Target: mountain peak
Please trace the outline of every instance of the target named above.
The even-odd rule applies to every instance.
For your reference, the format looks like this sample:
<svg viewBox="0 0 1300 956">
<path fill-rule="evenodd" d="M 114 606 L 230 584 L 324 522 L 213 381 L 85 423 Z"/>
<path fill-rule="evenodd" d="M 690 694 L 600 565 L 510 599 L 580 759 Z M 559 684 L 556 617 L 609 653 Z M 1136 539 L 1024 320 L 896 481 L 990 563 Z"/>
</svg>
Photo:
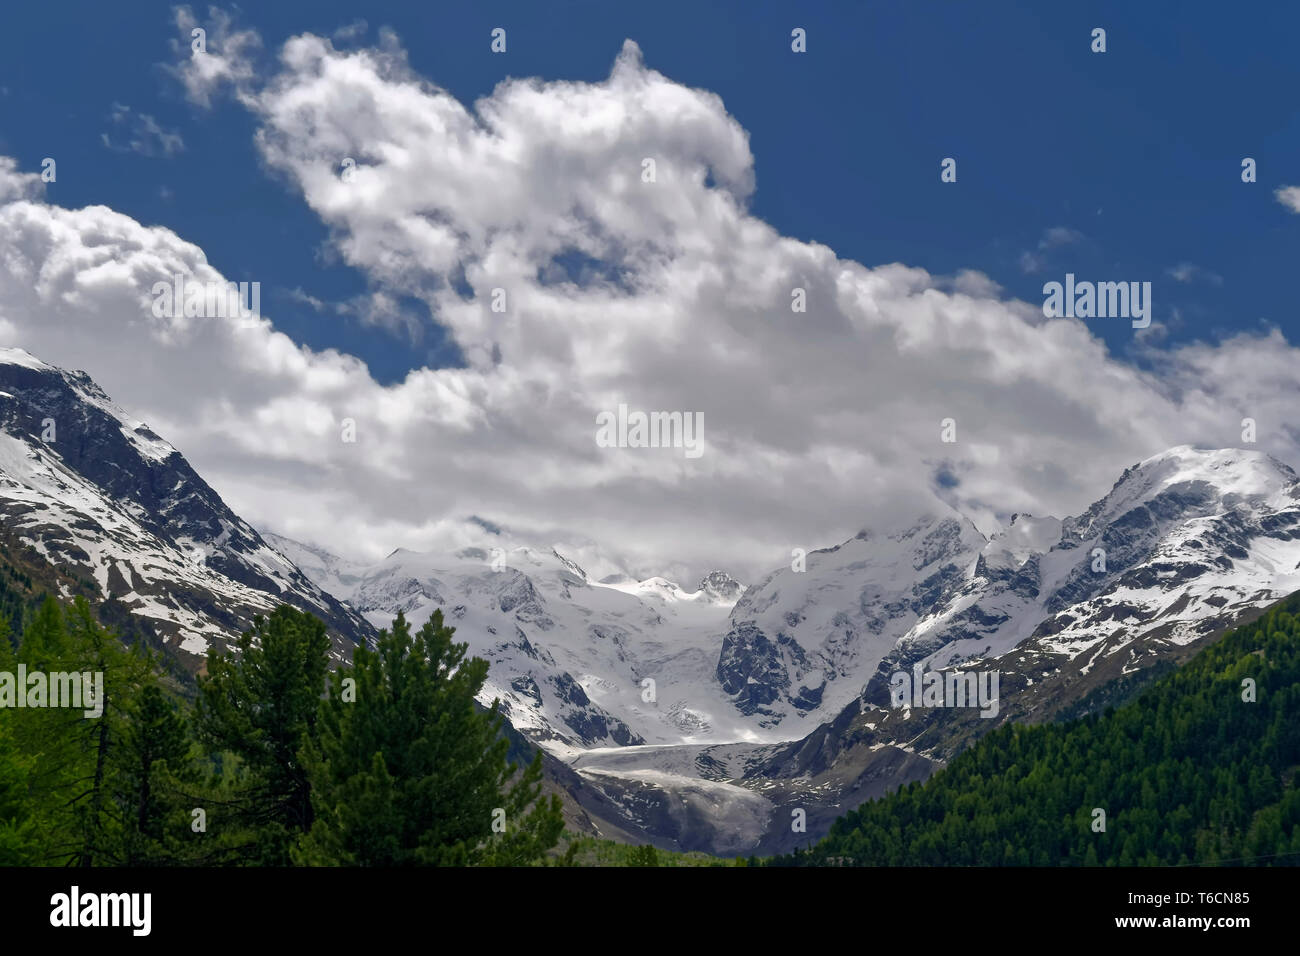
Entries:
<svg viewBox="0 0 1300 956">
<path fill-rule="evenodd" d="M 21 348 L 0 350 L 0 523 L 53 563 L 76 565 L 94 581 L 100 598 L 114 597 L 188 655 L 187 666 L 198 667 L 212 640 L 228 644 L 259 615 L 284 602 L 321 614 L 336 634 L 334 652 L 339 659 L 372 633 L 368 624 L 308 581 L 298 568 L 277 553 L 195 472 L 175 448 L 114 403 L 85 372 L 69 372 L 42 362 Z"/>
<path fill-rule="evenodd" d="M 1180 444 L 1150 456 L 1137 464 L 1134 468 L 1141 469 L 1163 462 L 1176 461 L 1189 464 L 1213 465 L 1217 463 L 1231 464 L 1240 461 L 1273 459 L 1268 453 L 1258 449 L 1231 447 L 1203 447 L 1192 444 Z"/>
<path fill-rule="evenodd" d="M 702 592 L 718 602 L 734 603 L 743 591 L 744 587 L 727 573 L 720 570 L 713 570 L 703 577 L 698 586 L 697 591 Z"/>
<path fill-rule="evenodd" d="M 68 371 L 45 363 L 22 348 L 0 348 L 0 385 L 7 394 L 19 396 L 19 407 L 11 412 L 4 425 L 34 435 L 42 434 L 44 419 L 53 418 L 62 429 L 66 423 L 79 430 L 86 428 L 100 435 L 105 418 L 114 422 L 122 435 L 142 458 L 160 462 L 177 453 L 175 448 L 156 434 L 144 422 L 130 416 L 120 407 L 83 371 Z M 55 389 L 32 387 L 39 382 L 45 385 L 55 385 Z"/>
<path fill-rule="evenodd" d="M 1236 494 L 1244 497 L 1273 496 L 1288 489 L 1300 479 L 1292 468 L 1264 451 L 1238 448 L 1200 448 L 1190 445 L 1180 445 L 1148 458 L 1125 470 L 1112 492 L 1127 486 L 1136 486 L 1140 493 L 1151 494 L 1177 484 L 1200 481 L 1210 484 L 1222 495 Z"/>
<path fill-rule="evenodd" d="M 1293 510 L 1300 495 L 1300 479 L 1289 466 L 1263 451 L 1234 448 L 1205 449 L 1181 444 L 1127 468 L 1107 495 L 1092 504 L 1084 513 L 1065 522 L 1064 535 L 1080 540 L 1132 513 L 1147 515 L 1141 521 L 1157 520 L 1166 524 L 1198 514 L 1205 515 L 1246 508 L 1278 512 Z"/>
<path fill-rule="evenodd" d="M 37 370 L 54 371 L 54 367 L 48 365 L 24 349 L 15 347 L 0 347 L 0 364 L 16 365 Z"/>
</svg>

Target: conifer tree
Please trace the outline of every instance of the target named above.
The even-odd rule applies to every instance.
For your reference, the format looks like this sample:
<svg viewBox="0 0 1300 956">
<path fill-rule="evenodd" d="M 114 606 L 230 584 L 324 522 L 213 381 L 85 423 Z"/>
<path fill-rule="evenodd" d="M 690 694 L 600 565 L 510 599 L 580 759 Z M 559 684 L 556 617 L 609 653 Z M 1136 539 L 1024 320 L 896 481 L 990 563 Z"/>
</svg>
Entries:
<svg viewBox="0 0 1300 956">
<path fill-rule="evenodd" d="M 37 862 L 38 848 L 36 838 L 37 823 L 28 785 L 35 761 L 20 749 L 14 733 L 15 711 L 10 708 L 0 709 L 0 866 L 30 865 Z M 0 617 L 0 673 L 15 674 L 17 659 L 10 641 L 7 620 Z"/>
<path fill-rule="evenodd" d="M 29 806 L 34 807 L 30 820 L 39 850 L 37 862 L 48 865 L 111 863 L 120 853 L 120 832 L 112 807 L 110 768 L 111 755 L 124 727 L 123 708 L 153 679 L 152 661 L 141 651 L 124 649 L 114 633 L 99 624 L 89 603 L 80 596 L 66 609 L 48 596 L 29 618 L 13 663 L 25 665 L 29 678 L 39 673 L 46 683 L 45 705 L 12 711 L 6 716 L 10 744 L 27 770 L 26 787 Z M 82 706 L 54 706 L 54 675 L 68 675 L 83 692 Z M 94 700 L 95 688 L 102 689 L 102 696 Z"/>
<path fill-rule="evenodd" d="M 182 787 L 197 780 L 192 758 L 192 745 L 185 718 L 157 684 L 149 684 L 129 706 L 124 731 L 112 762 L 114 804 L 123 836 L 115 863 L 137 866 L 162 865 L 183 862 L 190 856 L 185 838 L 190 831 L 186 800 L 182 798 Z"/>
<path fill-rule="evenodd" d="M 312 826 L 313 814 L 310 780 L 298 754 L 314 733 L 325 681 L 329 643 L 324 623 L 309 614 L 282 604 L 267 617 L 257 616 L 253 628 L 240 637 L 235 658 L 213 651 L 208 656 L 208 676 L 200 678 L 196 717 L 200 737 L 205 743 L 236 758 L 224 804 L 217 808 L 222 819 L 243 830 L 243 839 L 235 842 L 242 861 L 266 865 L 288 865 L 290 845 Z"/>
<path fill-rule="evenodd" d="M 495 704 L 485 712 L 474 701 L 487 676 L 487 663 L 479 658 L 466 659 L 467 645 L 454 643 L 439 609 L 414 636 L 403 614 L 382 634 L 374 651 L 358 647 L 352 666 L 336 670 L 322 714 L 319 739 L 306 750 L 318 815 L 295 858 L 312 865 L 527 865 L 539 861 L 557 842 L 563 826 L 558 797 L 541 800 L 541 754 L 511 782 L 518 769 L 507 761 L 508 745 Z"/>
<path fill-rule="evenodd" d="M 122 819 L 114 802 L 115 783 L 113 757 L 127 734 L 131 709 L 143 690 L 156 682 L 154 662 L 142 644 L 130 649 L 123 646 L 116 633 L 100 624 L 86 599 L 80 596 L 65 610 L 67 645 L 60 669 L 88 675 L 102 675 L 102 698 L 94 703 L 99 715 L 86 717 L 84 710 L 69 712 L 70 730 L 84 756 L 86 773 L 73 799 L 81 838 L 76 860 L 81 866 L 112 865 L 123 860 L 125 835 Z"/>
</svg>

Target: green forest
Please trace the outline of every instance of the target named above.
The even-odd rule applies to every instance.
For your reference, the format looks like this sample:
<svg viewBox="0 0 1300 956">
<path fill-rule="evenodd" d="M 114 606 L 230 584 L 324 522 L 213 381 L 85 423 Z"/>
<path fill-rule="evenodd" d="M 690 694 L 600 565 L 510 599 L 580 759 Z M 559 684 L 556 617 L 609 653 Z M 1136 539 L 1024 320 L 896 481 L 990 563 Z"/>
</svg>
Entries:
<svg viewBox="0 0 1300 956">
<path fill-rule="evenodd" d="M 1251 623 L 1234 630 L 1125 705 L 1076 720 L 1048 725 L 1009 724 L 989 734 L 924 783 L 912 784 L 843 816 L 825 839 L 806 850 L 769 861 L 769 865 L 913 866 L 917 865 L 1014 866 L 1300 865 L 1300 790 L 1296 787 L 1300 746 L 1300 595 L 1291 595 Z"/>
<path fill-rule="evenodd" d="M 0 865 L 95 866 L 286 866 L 529 865 L 543 861 L 559 841 L 563 825 L 559 797 L 541 798 L 541 754 L 526 768 L 510 765 L 499 713 L 475 705 L 488 666 L 454 641 L 439 612 L 415 633 L 400 615 L 372 649 L 357 648 L 352 665 L 328 669 L 329 638 L 321 620 L 285 605 L 256 620 L 231 656 L 212 652 L 191 700 L 175 690 L 148 641 L 123 642 L 81 595 L 68 605 L 47 597 L 31 608 L 10 602 L 0 628 L 0 673 L 98 672 L 103 675 L 102 715 L 93 718 L 67 706 L 0 709 Z M 12 621 L 22 622 L 20 641 L 8 632 Z"/>
</svg>

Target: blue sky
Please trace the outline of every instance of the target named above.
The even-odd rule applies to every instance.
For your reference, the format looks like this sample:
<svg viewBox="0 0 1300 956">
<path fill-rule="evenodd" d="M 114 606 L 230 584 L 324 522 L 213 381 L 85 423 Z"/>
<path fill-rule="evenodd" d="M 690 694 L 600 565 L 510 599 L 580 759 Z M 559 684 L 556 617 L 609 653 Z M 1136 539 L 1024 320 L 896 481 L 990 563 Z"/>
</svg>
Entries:
<svg viewBox="0 0 1300 956">
<path fill-rule="evenodd" d="M 750 210 L 786 235 L 829 245 L 838 255 L 872 265 L 898 261 L 944 275 L 975 268 L 1026 302 L 1042 302 L 1041 284 L 1064 275 L 1152 281 L 1155 316 L 1173 343 L 1272 323 L 1291 328 L 1290 266 L 1296 259 L 1300 220 L 1273 199 L 1274 188 L 1300 180 L 1300 125 L 1295 104 L 1300 68 L 1292 48 L 1300 11 L 1291 5 L 1127 4 L 817 3 L 810 9 L 770 1 L 737 5 L 682 3 L 345 4 L 313 2 L 260 5 L 242 11 L 240 22 L 261 32 L 267 61 L 285 38 L 308 29 L 326 35 L 364 16 L 369 43 L 384 24 L 396 30 L 416 70 L 466 103 L 485 95 L 506 75 L 597 81 L 606 76 L 624 37 L 638 41 L 648 66 L 683 84 L 714 91 L 749 134 L 758 179 Z M 264 169 L 253 143 L 254 119 L 227 98 L 205 113 L 186 102 L 178 83 L 162 69 L 176 33 L 169 3 L 10 5 L 0 40 L 0 152 L 35 170 L 45 155 L 58 158 L 59 177 L 46 196 L 65 207 L 104 203 L 147 224 L 165 224 L 199 245 L 228 277 L 263 279 L 263 309 L 298 342 L 317 348 L 336 346 L 364 359 L 380 382 L 399 380 L 412 367 L 457 363 L 459 355 L 422 305 L 408 304 L 423 325 L 417 339 L 323 316 L 286 294 L 294 288 L 329 302 L 364 292 L 367 280 L 323 251 L 327 231 L 287 182 Z M 110 119 L 117 103 L 181 135 L 185 148 L 169 156 L 110 150 L 100 136 L 121 139 L 126 129 Z M 1135 341 L 1125 322 L 1097 322 L 1094 329 L 1120 357 Z M 958 160 L 958 183 L 939 183 L 939 161 L 948 155 Z M 508 54 L 489 53 L 489 30 L 508 28 Z M 1093 55 L 1088 37 L 1094 25 L 1107 28 L 1108 51 Z M 1258 160 L 1258 183 L 1242 184 L 1239 164 L 1246 155 Z M 809 53 L 790 53 L 789 30 L 807 28 Z"/>
</svg>

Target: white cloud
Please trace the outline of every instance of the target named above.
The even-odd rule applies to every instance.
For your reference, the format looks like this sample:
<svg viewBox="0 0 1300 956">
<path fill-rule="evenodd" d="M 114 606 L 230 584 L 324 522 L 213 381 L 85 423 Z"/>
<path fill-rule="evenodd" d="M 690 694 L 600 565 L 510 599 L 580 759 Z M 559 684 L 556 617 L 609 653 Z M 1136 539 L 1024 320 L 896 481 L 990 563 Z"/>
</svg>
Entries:
<svg viewBox="0 0 1300 956">
<path fill-rule="evenodd" d="M 19 199 L 35 199 L 43 194 L 44 185 L 38 172 L 25 172 L 19 169 L 16 160 L 10 157 L 0 156 L 0 202 L 8 202 Z"/>
<path fill-rule="evenodd" d="M 255 78 L 254 60 L 262 45 L 260 35 L 253 29 L 236 29 L 231 15 L 218 7 L 209 7 L 207 18 L 199 18 L 187 4 L 173 8 L 174 22 L 180 36 L 169 43 L 178 61 L 166 67 L 183 85 L 188 99 L 204 108 L 210 106 L 213 98 L 221 89 L 228 86 L 240 94 Z M 203 51 L 195 50 L 195 29 L 203 30 Z"/>
<path fill-rule="evenodd" d="M 1300 213 L 1300 187 L 1294 186 L 1284 186 L 1277 189 L 1274 195 L 1278 202 L 1285 206 L 1293 212 Z"/>
<path fill-rule="evenodd" d="M 1161 352 L 1139 342 L 1151 371 L 1117 361 L 1084 322 L 1045 319 L 1037 305 L 1002 299 L 997 284 L 975 272 L 944 278 L 898 264 L 868 268 L 819 245 L 782 236 L 747 210 L 756 179 L 747 135 L 715 94 L 685 87 L 644 66 L 635 44 L 626 45 L 607 80 L 591 83 L 507 79 L 471 110 L 412 72 L 390 33 L 376 48 L 345 52 L 310 34 L 288 41 L 273 76 L 245 83 L 239 99 L 256 115 L 258 147 L 329 227 L 337 252 L 382 295 L 424 303 L 465 355 L 469 367 L 413 370 L 402 383 L 380 387 L 356 357 L 300 347 L 266 321 L 245 328 L 219 320 L 155 320 L 147 306 L 150 284 L 179 272 L 218 279 L 201 250 L 168 229 L 143 225 L 104 207 L 66 210 L 30 197 L 0 204 L 0 315 L 14 328 L 8 338 L 53 363 L 87 369 L 109 393 L 178 445 L 235 509 L 257 524 L 349 553 L 493 543 L 473 514 L 535 541 L 566 546 L 601 567 L 689 578 L 718 565 L 748 579 L 789 561 L 790 549 L 823 547 L 932 502 L 941 472 L 944 496 L 987 525 L 999 513 L 1075 512 L 1109 488 L 1123 467 L 1174 444 L 1235 445 L 1242 416 L 1257 418 L 1263 447 L 1298 463 L 1297 436 L 1285 429 L 1300 390 L 1300 360 L 1278 330 Z M 597 448 L 596 415 L 623 403 L 635 409 L 703 413 L 706 454 L 691 461 L 678 450 Z M 956 418 L 958 443 L 940 442 L 940 421 Z M 342 419 L 356 419 L 358 443 L 339 441 Z M 791 312 L 792 288 L 806 289 L 808 312 Z M 656 160 L 657 182 L 642 182 L 643 159 Z M 356 178 L 343 182 L 338 164 L 356 158 Z M 493 289 L 505 290 L 507 311 L 492 312 Z M 0 196 L 15 173 L 0 163 Z"/>
</svg>

